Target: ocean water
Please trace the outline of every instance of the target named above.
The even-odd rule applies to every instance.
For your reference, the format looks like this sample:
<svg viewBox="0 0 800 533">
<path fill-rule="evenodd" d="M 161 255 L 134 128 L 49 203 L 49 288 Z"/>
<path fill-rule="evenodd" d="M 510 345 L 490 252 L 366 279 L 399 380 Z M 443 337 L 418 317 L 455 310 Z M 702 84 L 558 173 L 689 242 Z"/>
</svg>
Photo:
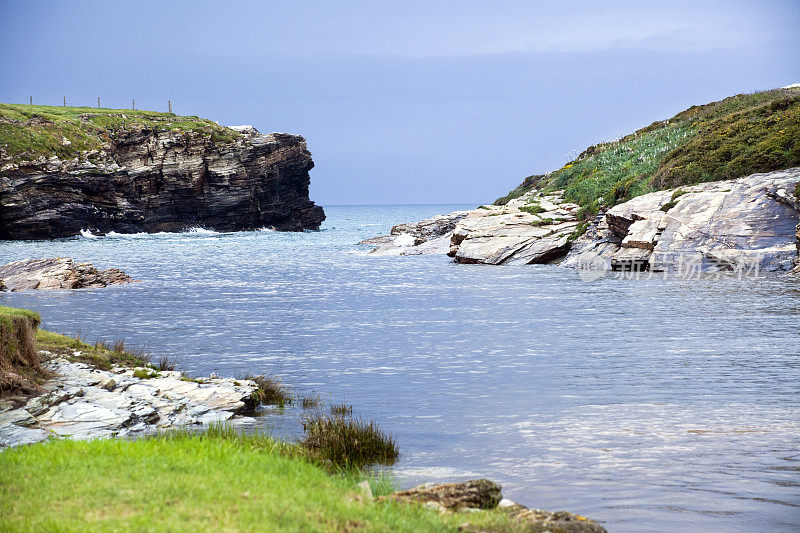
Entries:
<svg viewBox="0 0 800 533">
<path fill-rule="evenodd" d="M 735 280 L 580 280 L 575 272 L 552 266 L 491 267 L 453 264 L 446 256 L 372 257 L 356 241 L 387 232 L 391 225 L 471 206 L 329 206 L 322 231 L 301 233 L 249 232 L 223 234 L 201 231 L 173 234 L 91 237 L 45 242 L 0 242 L 0 262 L 32 257 L 69 256 L 103 267 L 119 267 L 141 282 L 127 286 L 93 290 L 0 294 L 0 304 L 31 308 L 42 313 L 45 328 L 98 340 L 122 338 L 178 360 L 179 367 L 193 374 L 237 375 L 248 371 L 278 376 L 301 393 L 351 403 L 358 415 L 376 420 L 397 438 L 402 456 L 393 470 L 401 487 L 427 481 L 488 477 L 503 484 L 504 495 L 528 506 L 577 512 L 603 521 L 610 531 L 798 531 L 800 519 L 800 283 L 787 277 Z M 296 410 L 267 410 L 258 422 L 291 439 L 299 434 Z"/>
</svg>

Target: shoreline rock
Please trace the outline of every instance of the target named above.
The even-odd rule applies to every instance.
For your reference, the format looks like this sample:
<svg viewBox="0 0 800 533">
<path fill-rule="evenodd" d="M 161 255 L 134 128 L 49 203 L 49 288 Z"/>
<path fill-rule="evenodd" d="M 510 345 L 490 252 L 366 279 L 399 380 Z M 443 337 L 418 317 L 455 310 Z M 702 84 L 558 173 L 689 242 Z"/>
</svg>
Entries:
<svg viewBox="0 0 800 533">
<path fill-rule="evenodd" d="M 606 529 L 594 520 L 572 513 L 564 511 L 555 512 L 538 509 L 530 509 L 502 497 L 501 486 L 487 479 L 477 479 L 458 483 L 424 484 L 408 490 L 398 491 L 386 496 L 378 498 L 378 501 L 390 500 L 409 503 L 416 503 L 443 513 L 448 512 L 478 512 L 485 510 L 498 509 L 509 514 L 516 523 L 529 531 L 559 533 L 605 533 Z"/>
<path fill-rule="evenodd" d="M 23 290 L 76 289 L 105 287 L 111 285 L 132 283 L 136 281 L 118 269 L 112 268 L 100 271 L 89 263 L 77 263 L 71 258 L 45 258 L 23 260 L 17 261 L 0 266 L 0 291 L 4 290 L 15 291 Z"/>
<path fill-rule="evenodd" d="M 369 239 L 360 243 L 376 246 L 370 253 L 377 255 L 447 254 L 459 263 L 502 265 L 513 264 L 539 264 L 559 262 L 562 266 L 576 268 L 594 267 L 599 262 L 606 264 L 608 270 L 629 270 L 676 271 L 689 262 L 702 272 L 734 271 L 745 266 L 763 271 L 788 272 L 795 267 L 800 249 L 799 200 L 794 189 L 800 181 L 800 167 L 729 180 L 705 183 L 646 194 L 601 212 L 591 221 L 580 221 L 578 206 L 563 200 L 560 191 L 544 194 L 533 190 L 501 206 L 482 206 L 475 210 L 436 216 L 416 223 L 400 224 L 392 228 L 391 235 Z"/>
<path fill-rule="evenodd" d="M 45 368 L 57 376 L 44 384 L 41 394 L 28 398 L 13 397 L 0 400 L 0 448 L 44 441 L 52 436 L 80 439 L 139 436 L 170 428 L 199 427 L 253 413 L 258 403 L 253 394 L 259 386 L 253 381 L 214 377 L 189 380 L 176 371 L 159 371 L 149 368 L 133 368 L 115 367 L 107 371 L 60 357 L 56 357 L 43 364 Z M 136 377 L 134 373 L 151 377 Z"/>
</svg>

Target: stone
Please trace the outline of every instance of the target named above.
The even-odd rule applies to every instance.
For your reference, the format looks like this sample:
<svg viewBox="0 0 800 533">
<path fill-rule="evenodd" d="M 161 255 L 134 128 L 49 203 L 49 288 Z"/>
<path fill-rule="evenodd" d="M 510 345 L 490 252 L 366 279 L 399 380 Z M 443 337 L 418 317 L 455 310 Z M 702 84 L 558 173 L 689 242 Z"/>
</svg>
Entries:
<svg viewBox="0 0 800 533">
<path fill-rule="evenodd" d="M 607 531 L 603 526 L 591 519 L 570 512 L 560 511 L 555 512 L 537 509 L 529 509 L 519 504 L 507 505 L 502 506 L 503 511 L 509 514 L 519 526 L 523 527 L 525 531 L 556 533 L 606 533 Z"/>
<path fill-rule="evenodd" d="M 75 289 L 105 287 L 110 285 L 123 284 L 135 281 L 120 270 L 116 269 L 99 270 L 88 263 L 78 263 L 70 258 L 25 259 L 0 266 L 0 276 L 10 291 L 28 290 L 37 289 L 41 290 L 56 289 Z"/>
<path fill-rule="evenodd" d="M 364 497 L 366 501 L 373 501 L 373 494 L 370 486 L 369 481 L 365 480 L 357 484 L 357 488 L 359 489 L 360 494 Z"/>
<path fill-rule="evenodd" d="M 478 479 L 459 483 L 449 483 L 434 485 L 422 485 L 409 490 L 396 492 L 384 498 L 388 498 L 397 501 L 414 502 L 424 504 L 431 504 L 449 510 L 458 510 L 462 508 L 492 509 L 496 507 L 501 500 L 501 486 L 487 479 Z"/>
<path fill-rule="evenodd" d="M 278 230 L 297 231 L 318 229 L 325 218 L 323 210 L 309 199 L 309 172 L 314 165 L 304 137 L 282 133 L 260 134 L 252 127 L 241 127 L 233 142 L 217 143 L 207 134 L 200 131 L 163 130 L 134 124 L 110 132 L 107 150 L 83 153 L 74 159 L 62 161 L 57 158 L 40 158 L 33 161 L 0 160 L 0 239 L 46 239 L 76 236 L 83 230 L 99 235 L 113 231 L 121 233 L 180 231 L 195 227 L 202 227 L 219 231 L 255 230 L 268 227 Z"/>
</svg>

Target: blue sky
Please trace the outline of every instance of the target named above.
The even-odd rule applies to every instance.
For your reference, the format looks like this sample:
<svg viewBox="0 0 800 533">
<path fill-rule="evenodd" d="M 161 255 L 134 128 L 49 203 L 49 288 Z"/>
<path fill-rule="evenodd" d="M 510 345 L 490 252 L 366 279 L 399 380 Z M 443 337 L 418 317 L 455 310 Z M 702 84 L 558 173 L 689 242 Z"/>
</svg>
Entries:
<svg viewBox="0 0 800 533">
<path fill-rule="evenodd" d="M 502 195 L 528 175 L 561 167 L 569 156 L 598 141 L 613 138 L 690 106 L 735 94 L 800 82 L 800 1 L 762 1 L 510 2 L 199 2 L 1 2 L 0 9 L 0 101 L 49 104 L 94 105 L 98 96 L 107 107 L 126 107 L 134 97 L 138 108 L 165 110 L 170 98 L 177 113 L 204 116 L 228 125 L 252 124 L 262 131 L 286 131 L 305 135 L 316 164 L 312 174 L 312 199 L 323 204 L 430 203 L 484 203 Z"/>
</svg>

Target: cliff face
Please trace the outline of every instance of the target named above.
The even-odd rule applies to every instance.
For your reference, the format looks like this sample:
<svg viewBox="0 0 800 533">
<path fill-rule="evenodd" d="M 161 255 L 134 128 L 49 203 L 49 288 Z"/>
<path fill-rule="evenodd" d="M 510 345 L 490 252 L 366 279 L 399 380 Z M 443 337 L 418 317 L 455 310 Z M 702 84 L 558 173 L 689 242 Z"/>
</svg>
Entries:
<svg viewBox="0 0 800 533">
<path fill-rule="evenodd" d="M 285 134 L 260 134 L 253 129 L 226 130 L 223 137 L 201 129 L 169 129 L 133 122 L 101 133 L 102 143 L 95 149 L 82 151 L 67 159 L 42 155 L 29 161 L 4 151 L 0 168 L 0 239 L 40 239 L 74 236 L 84 229 L 102 233 L 113 231 L 126 233 L 176 231 L 198 226 L 224 231 L 257 229 L 267 227 L 290 231 L 318 229 L 325 216 L 322 209 L 309 200 L 309 171 L 314 165 L 304 139 L 300 136 Z M 70 143 L 65 135 L 63 143 Z"/>
</svg>

